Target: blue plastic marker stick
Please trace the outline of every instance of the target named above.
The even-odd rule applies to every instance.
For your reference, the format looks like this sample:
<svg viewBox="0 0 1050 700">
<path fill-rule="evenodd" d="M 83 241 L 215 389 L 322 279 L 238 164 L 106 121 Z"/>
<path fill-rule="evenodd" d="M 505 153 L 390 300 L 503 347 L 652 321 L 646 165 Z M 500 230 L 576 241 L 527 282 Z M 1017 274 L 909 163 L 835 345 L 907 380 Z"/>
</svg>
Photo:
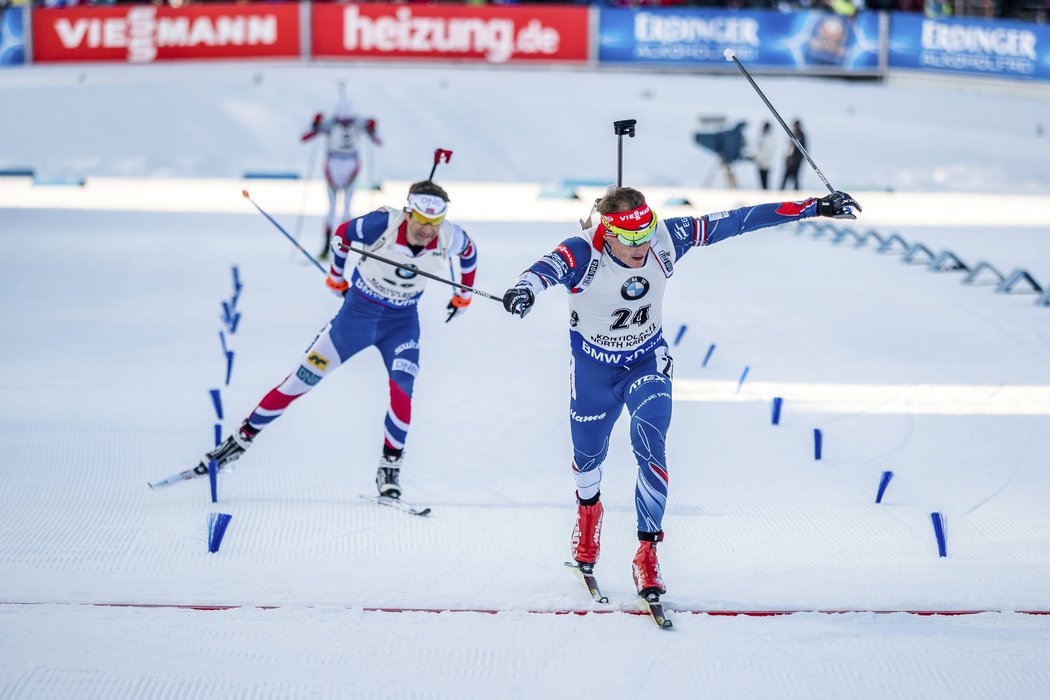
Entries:
<svg viewBox="0 0 1050 700">
<path fill-rule="evenodd" d="M 228 349 L 226 343 L 225 334 L 221 331 L 219 331 L 220 340 L 221 346 L 222 351 L 224 355 L 228 355 Z"/>
<path fill-rule="evenodd" d="M 894 474 L 892 471 L 884 471 L 881 476 L 875 501 L 877 503 L 881 503 L 882 499 L 889 484 Z"/>
<path fill-rule="evenodd" d="M 216 513 L 214 512 L 209 514 L 208 524 L 209 536 L 209 552 L 214 553 L 218 553 L 224 534 L 233 515 L 222 513 Z"/>
<path fill-rule="evenodd" d="M 216 462 L 210 459 L 208 466 L 208 470 L 210 486 L 211 498 L 212 503 L 217 503 L 217 478 L 218 466 Z"/>
<path fill-rule="evenodd" d="M 675 338 L 674 342 L 674 346 L 678 346 L 687 329 L 687 325 L 683 324 L 678 331 Z"/>
<path fill-rule="evenodd" d="M 225 381 L 225 385 L 229 386 L 230 381 L 232 372 L 234 353 L 233 351 L 227 351 L 226 354 L 227 361 L 227 365 Z"/>
<path fill-rule="evenodd" d="M 211 397 L 216 415 L 220 421 L 224 420 L 220 389 L 210 389 L 209 393 Z"/>
<path fill-rule="evenodd" d="M 229 328 L 231 335 L 236 333 L 237 329 L 241 315 L 239 312 L 234 314 L 232 322 L 229 326 Z"/>
<path fill-rule="evenodd" d="M 814 456 L 815 460 L 822 460 L 822 433 L 821 429 L 814 429 Z"/>
<path fill-rule="evenodd" d="M 223 316 L 221 320 L 228 326 L 232 319 L 232 309 L 230 303 L 224 300 L 221 303 L 223 310 Z"/>
<path fill-rule="evenodd" d="M 778 425 L 780 421 L 780 417 L 783 400 L 782 397 L 774 397 L 772 401 L 772 425 Z"/>
<path fill-rule="evenodd" d="M 239 273 L 239 269 L 237 265 L 233 265 L 232 268 L 233 284 L 235 296 L 239 295 L 239 293 L 243 286 L 240 280 Z"/>
<path fill-rule="evenodd" d="M 214 426 L 214 442 L 215 446 L 221 445 L 222 440 L 222 427 L 220 423 L 216 423 Z"/>
<path fill-rule="evenodd" d="M 713 342 L 709 347 L 704 358 L 702 365 L 704 367 L 706 367 L 712 355 L 715 350 L 716 345 Z"/>
<path fill-rule="evenodd" d="M 737 390 L 738 394 L 749 373 L 749 366 L 745 366 L 745 367 L 739 380 Z"/>
<path fill-rule="evenodd" d="M 930 513 L 937 542 L 939 557 L 947 557 L 945 531 L 942 513 L 937 512 Z"/>
</svg>

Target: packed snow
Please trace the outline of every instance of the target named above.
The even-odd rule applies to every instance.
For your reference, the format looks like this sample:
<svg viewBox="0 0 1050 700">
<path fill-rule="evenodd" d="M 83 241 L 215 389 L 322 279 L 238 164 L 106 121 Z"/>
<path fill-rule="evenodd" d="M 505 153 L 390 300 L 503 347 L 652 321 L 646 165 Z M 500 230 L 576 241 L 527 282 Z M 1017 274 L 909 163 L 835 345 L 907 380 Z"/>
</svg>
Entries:
<svg viewBox="0 0 1050 700">
<path fill-rule="evenodd" d="M 743 191 L 724 190 L 713 157 L 692 144 L 698 114 L 763 121 L 765 107 L 742 78 L 624 72 L 384 66 L 203 64 L 191 66 L 29 68 L 0 72 L 5 145 L 0 167 L 32 166 L 41 177 L 88 178 L 82 188 L 0 178 L 0 387 L 0 697 L 643 697 L 1046 697 L 1050 692 L 1050 615 L 1049 593 L 1050 313 L 1023 284 L 1011 293 L 849 243 L 807 224 L 757 232 L 687 254 L 670 283 L 663 316 L 675 363 L 675 412 L 668 441 L 670 496 L 660 555 L 674 631 L 662 631 L 644 616 L 632 586 L 635 468 L 623 420 L 615 429 L 602 490 L 606 513 L 598 575 L 610 604 L 598 605 L 565 566 L 575 511 L 568 428 L 566 301 L 562 290 L 549 289 L 524 321 L 479 297 L 463 318 L 444 324 L 449 288 L 431 282 L 421 306 L 422 356 L 402 483 L 406 499 L 434 509 L 420 518 L 370 503 L 387 399 L 386 374 L 374 350 L 357 355 L 267 429 L 210 498 L 206 478 L 154 492 L 145 483 L 193 466 L 212 443 L 215 414 L 208 390 L 220 389 L 227 433 L 288 373 L 339 305 L 316 270 L 240 194 L 244 188 L 311 252 L 319 247 L 324 204 L 319 155 L 297 139 L 317 111 L 331 111 L 342 79 L 362 112 L 377 117 L 385 144 L 366 166 L 354 213 L 402 202 L 407 182 L 426 176 L 435 146 L 455 150 L 436 176 L 452 194 L 450 218 L 462 222 L 479 246 L 478 288 L 500 296 L 526 266 L 577 230 L 595 192 L 616 173 L 613 119 L 638 118 L 638 137 L 625 142 L 625 182 L 645 189 L 658 212 L 703 212 L 797 195 L 755 191 L 750 163 L 736 165 Z M 852 229 L 889 233 L 1050 284 L 1050 182 L 1042 130 L 1047 96 L 937 83 L 904 86 L 758 77 L 774 105 L 806 125 L 815 159 L 831 182 L 872 205 Z M 208 553 L 207 518 L 214 511 L 233 515 L 218 553 Z M 221 303 L 233 299 L 233 266 L 241 282 L 236 333 L 221 323 Z M 309 180 L 266 182 L 239 179 L 248 170 L 304 172 Z M 579 201 L 551 199 L 540 192 L 574 178 Z M 947 557 L 939 557 L 930 513 L 945 518 Z M 827 192 L 813 172 L 804 171 L 802 196 Z M 780 425 L 771 425 L 772 397 L 784 398 Z M 813 459 L 813 429 L 823 433 L 823 459 Z M 879 505 L 875 493 L 885 471 L 894 474 Z M 741 612 L 802 611 L 780 616 L 733 616 Z M 222 343 L 234 354 L 230 384 Z M 691 209 L 665 203 L 685 194 Z"/>
</svg>

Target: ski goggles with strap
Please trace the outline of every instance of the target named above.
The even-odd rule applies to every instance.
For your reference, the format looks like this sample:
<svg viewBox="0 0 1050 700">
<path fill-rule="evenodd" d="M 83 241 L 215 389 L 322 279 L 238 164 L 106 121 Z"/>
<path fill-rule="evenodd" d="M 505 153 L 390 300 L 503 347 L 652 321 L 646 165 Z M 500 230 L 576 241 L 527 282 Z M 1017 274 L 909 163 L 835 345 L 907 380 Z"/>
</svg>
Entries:
<svg viewBox="0 0 1050 700">
<path fill-rule="evenodd" d="M 601 215 L 601 220 L 609 235 L 615 235 L 622 244 L 632 247 L 640 246 L 650 241 L 654 237 L 659 218 L 644 202 L 640 207 L 629 211 Z"/>
<path fill-rule="evenodd" d="M 444 221 L 447 210 L 447 202 L 440 197 L 434 195 L 420 194 L 410 194 L 408 198 L 408 204 L 406 210 L 414 221 L 422 225 L 428 225 L 438 226 Z"/>
</svg>

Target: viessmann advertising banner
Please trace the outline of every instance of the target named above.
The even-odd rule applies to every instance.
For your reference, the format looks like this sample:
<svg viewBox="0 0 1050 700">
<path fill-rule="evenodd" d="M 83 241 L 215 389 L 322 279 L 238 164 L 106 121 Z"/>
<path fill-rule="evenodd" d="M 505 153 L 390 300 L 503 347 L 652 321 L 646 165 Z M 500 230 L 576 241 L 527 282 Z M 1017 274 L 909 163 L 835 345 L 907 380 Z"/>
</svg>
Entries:
<svg viewBox="0 0 1050 700">
<path fill-rule="evenodd" d="M 889 44 L 889 68 L 919 69 L 963 74 L 1025 79 L 1050 80 L 1050 26 L 1006 21 L 980 21 L 961 19 L 932 19 L 917 15 L 894 13 L 891 17 Z"/>
<path fill-rule="evenodd" d="M 345 4 L 324 3 L 312 5 L 311 43 L 313 56 L 321 58 L 357 58 L 455 60 L 491 63 L 555 61 L 561 63 L 587 62 L 589 35 L 588 8 L 582 7 L 532 5 L 511 7 L 495 6 Z"/>
<path fill-rule="evenodd" d="M 804 11 L 788 13 L 757 11 L 735 11 L 676 9 L 640 10 L 603 8 L 600 13 L 598 58 L 601 63 L 623 63 L 695 66 L 726 65 L 724 51 L 728 48 L 750 66 L 773 68 L 815 68 L 848 72 L 873 71 L 878 69 L 879 26 L 877 13 L 863 13 L 854 18 L 824 12 Z"/>
<path fill-rule="evenodd" d="M 266 4 L 265 3 L 192 5 L 177 9 L 165 6 L 129 5 L 110 7 L 80 7 L 56 9 L 35 9 L 32 16 L 33 62 L 94 61 L 110 61 L 140 63 L 176 59 L 266 58 L 298 58 L 300 53 L 299 8 L 297 3 Z"/>
</svg>

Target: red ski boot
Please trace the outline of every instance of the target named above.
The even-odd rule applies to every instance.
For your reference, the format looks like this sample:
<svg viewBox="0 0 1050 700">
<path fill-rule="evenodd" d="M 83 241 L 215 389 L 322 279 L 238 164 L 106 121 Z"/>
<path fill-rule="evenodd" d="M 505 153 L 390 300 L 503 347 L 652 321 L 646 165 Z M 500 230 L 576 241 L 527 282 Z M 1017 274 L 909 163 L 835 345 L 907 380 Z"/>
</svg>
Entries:
<svg viewBox="0 0 1050 700">
<path fill-rule="evenodd" d="M 578 502 L 578 512 L 571 542 L 572 556 L 581 567 L 593 568 L 598 559 L 600 551 L 600 545 L 601 525 L 604 511 L 601 502 L 597 501 L 592 505 L 584 505 Z"/>
<path fill-rule="evenodd" d="M 643 597 L 653 594 L 661 595 L 665 593 L 666 589 L 660 573 L 656 547 L 657 543 L 663 540 L 663 532 L 655 533 L 640 533 L 640 537 L 644 535 L 646 539 L 642 540 L 633 561 L 633 576 L 638 594 Z"/>
</svg>

